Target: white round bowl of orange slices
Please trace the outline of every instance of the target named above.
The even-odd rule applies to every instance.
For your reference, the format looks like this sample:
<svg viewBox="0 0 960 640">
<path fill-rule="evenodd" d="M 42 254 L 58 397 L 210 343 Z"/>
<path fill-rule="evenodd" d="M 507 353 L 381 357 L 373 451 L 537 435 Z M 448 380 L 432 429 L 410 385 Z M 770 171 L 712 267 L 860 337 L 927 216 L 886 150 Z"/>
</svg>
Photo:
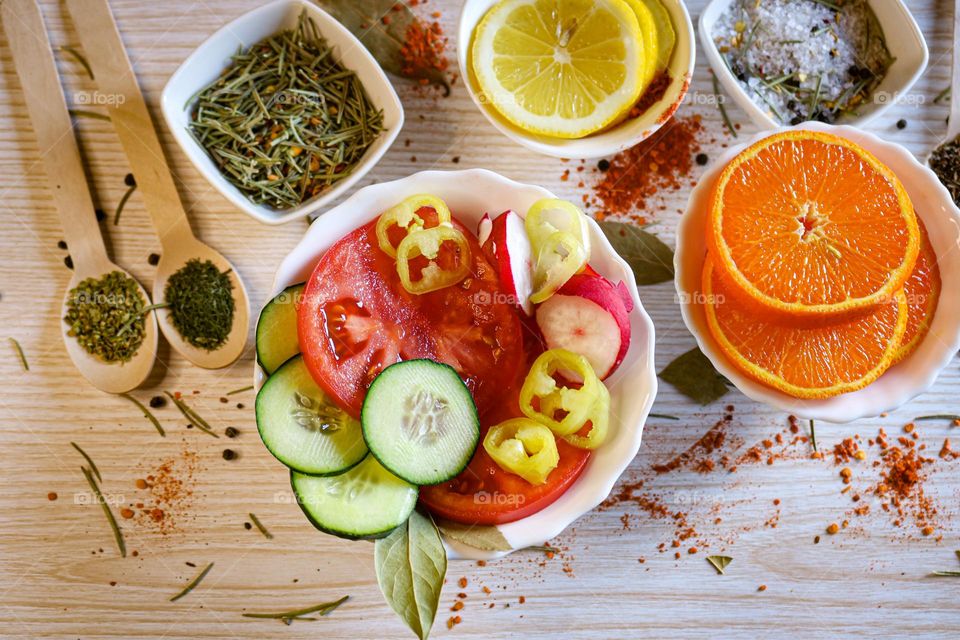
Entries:
<svg viewBox="0 0 960 640">
<path fill-rule="evenodd" d="M 764 133 L 743 144 L 730 148 L 710 167 L 692 193 L 677 232 L 676 281 L 684 321 L 713 365 L 748 397 L 809 419 L 845 422 L 894 410 L 930 387 L 960 347 L 960 212 L 934 174 L 904 148 L 852 127 L 809 123 Z"/>
</svg>

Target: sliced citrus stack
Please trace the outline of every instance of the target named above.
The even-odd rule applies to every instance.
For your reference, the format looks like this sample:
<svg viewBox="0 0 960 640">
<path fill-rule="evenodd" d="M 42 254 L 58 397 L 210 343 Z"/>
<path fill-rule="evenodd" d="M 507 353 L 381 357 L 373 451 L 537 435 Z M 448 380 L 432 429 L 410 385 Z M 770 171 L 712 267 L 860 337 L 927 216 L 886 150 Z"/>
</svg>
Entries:
<svg viewBox="0 0 960 640">
<path fill-rule="evenodd" d="M 761 319 L 738 299 L 740 295 L 716 266 L 714 258 L 708 254 L 704 267 L 702 285 L 706 300 L 705 309 L 707 322 L 711 333 L 726 357 L 739 369 L 754 380 L 798 398 L 826 398 L 860 389 L 877 379 L 893 362 L 906 329 L 908 313 L 906 296 L 899 290 L 891 300 L 873 309 L 823 324 L 809 323 L 803 326 Z"/>
<path fill-rule="evenodd" d="M 794 317 L 836 315 L 889 302 L 912 272 L 920 244 L 919 229 L 911 202 L 897 176 L 870 153 L 849 140 L 822 132 L 795 130 L 766 137 L 740 153 L 723 171 L 712 198 L 707 236 L 718 266 L 736 289 L 765 308 Z"/>
<path fill-rule="evenodd" d="M 660 0 L 633 0 L 643 2 L 653 17 L 657 39 L 655 73 L 661 73 L 667 69 L 676 43 L 676 33 L 669 12 Z"/>
<path fill-rule="evenodd" d="M 471 68 L 486 100 L 509 122 L 531 133 L 563 138 L 580 138 L 600 130 L 627 114 L 645 87 L 645 60 L 651 54 L 644 49 L 645 40 L 635 13 L 623 0 L 503 0 L 491 8 L 476 28 L 471 53 Z"/>
<path fill-rule="evenodd" d="M 644 55 L 642 59 L 642 67 L 643 73 L 641 95 L 652 81 L 657 71 L 660 35 L 657 29 L 657 23 L 654 15 L 649 6 L 642 0 L 625 0 L 636 16 L 643 41 Z"/>
<path fill-rule="evenodd" d="M 913 270 L 903 287 L 908 303 L 908 318 L 907 327 L 893 362 L 898 362 L 914 351 L 928 332 L 938 304 L 941 287 L 941 279 L 936 256 L 923 223 L 918 219 L 921 236 L 921 242 L 919 254 Z"/>
</svg>

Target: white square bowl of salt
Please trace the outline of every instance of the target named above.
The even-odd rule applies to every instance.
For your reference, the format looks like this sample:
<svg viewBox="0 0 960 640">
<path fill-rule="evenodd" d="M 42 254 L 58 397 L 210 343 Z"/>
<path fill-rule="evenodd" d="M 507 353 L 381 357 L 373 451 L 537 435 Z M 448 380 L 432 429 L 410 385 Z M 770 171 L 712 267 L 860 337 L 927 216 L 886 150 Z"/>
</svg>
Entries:
<svg viewBox="0 0 960 640">
<path fill-rule="evenodd" d="M 929 54 L 925 39 L 909 10 L 901 0 L 711 0 L 699 18 L 699 34 L 703 48 L 713 70 L 724 89 L 760 128 L 769 129 L 812 121 L 862 126 L 887 111 L 895 102 L 909 99 L 909 91 L 927 66 Z"/>
</svg>

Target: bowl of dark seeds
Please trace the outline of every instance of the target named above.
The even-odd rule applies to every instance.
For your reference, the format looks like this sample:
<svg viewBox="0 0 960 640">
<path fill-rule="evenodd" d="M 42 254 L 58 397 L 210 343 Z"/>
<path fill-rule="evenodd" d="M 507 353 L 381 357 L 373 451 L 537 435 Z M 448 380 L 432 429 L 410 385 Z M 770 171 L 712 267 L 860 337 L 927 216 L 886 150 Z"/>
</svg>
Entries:
<svg viewBox="0 0 960 640">
<path fill-rule="evenodd" d="M 398 135 L 403 122 L 403 108 L 386 75 L 366 48 L 339 22 L 314 5 L 303 0 L 278 0 L 241 16 L 212 35 L 172 75 L 161 96 L 163 114 L 173 134 L 195 166 L 228 200 L 250 215 L 266 223 L 280 223 L 314 213 L 345 192 L 376 164 Z"/>
</svg>

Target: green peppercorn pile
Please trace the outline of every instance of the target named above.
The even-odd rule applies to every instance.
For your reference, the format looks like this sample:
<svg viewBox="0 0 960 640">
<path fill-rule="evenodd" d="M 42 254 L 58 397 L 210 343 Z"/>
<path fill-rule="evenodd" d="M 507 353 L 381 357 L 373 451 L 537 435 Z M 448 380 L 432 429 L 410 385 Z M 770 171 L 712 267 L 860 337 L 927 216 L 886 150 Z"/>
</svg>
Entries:
<svg viewBox="0 0 960 640">
<path fill-rule="evenodd" d="M 99 279 L 87 278 L 70 291 L 65 321 L 70 327 L 68 335 L 75 338 L 87 352 L 107 362 L 128 362 L 137 352 L 145 337 L 145 327 L 144 316 L 145 300 L 135 280 L 120 271 L 112 271 Z"/>
<path fill-rule="evenodd" d="M 188 343 L 195 347 L 209 351 L 216 350 L 224 344 L 232 328 L 235 305 L 232 291 L 233 285 L 229 277 L 229 270 L 223 273 L 210 261 L 191 259 L 169 278 L 165 287 L 164 298 L 174 327 Z"/>
</svg>

